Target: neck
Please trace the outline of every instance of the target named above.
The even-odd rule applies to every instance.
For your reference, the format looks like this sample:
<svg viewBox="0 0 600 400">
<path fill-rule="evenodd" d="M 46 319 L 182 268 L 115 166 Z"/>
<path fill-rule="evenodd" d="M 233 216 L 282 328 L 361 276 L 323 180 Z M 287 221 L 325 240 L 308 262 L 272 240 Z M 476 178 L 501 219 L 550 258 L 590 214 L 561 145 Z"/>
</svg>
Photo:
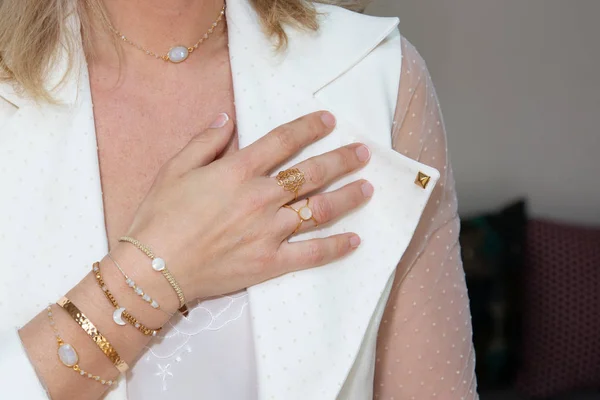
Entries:
<svg viewBox="0 0 600 400">
<path fill-rule="evenodd" d="M 165 54 L 171 47 L 183 45 L 187 47 L 192 46 L 206 33 L 218 16 L 224 4 L 224 0 L 103 0 L 108 16 L 113 27 L 132 41 L 158 54 Z M 124 45 L 125 53 L 135 57 L 148 56 L 131 46 Z M 212 36 L 219 36 L 223 31 L 223 23 L 214 32 Z M 210 47 L 211 38 L 201 47 Z"/>
</svg>

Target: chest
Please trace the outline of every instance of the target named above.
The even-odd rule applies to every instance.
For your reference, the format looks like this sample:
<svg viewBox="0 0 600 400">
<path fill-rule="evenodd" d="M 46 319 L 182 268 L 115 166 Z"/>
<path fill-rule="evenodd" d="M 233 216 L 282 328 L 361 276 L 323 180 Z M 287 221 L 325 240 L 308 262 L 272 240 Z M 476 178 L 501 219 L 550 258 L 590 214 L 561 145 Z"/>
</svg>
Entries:
<svg viewBox="0 0 600 400">
<path fill-rule="evenodd" d="M 234 118 L 233 92 L 228 55 L 224 52 L 196 68 L 183 68 L 167 71 L 156 71 L 156 76 L 141 76 L 125 72 L 90 66 L 90 76 L 103 198 L 107 233 L 110 245 L 126 231 L 137 208 L 152 184 L 162 165 L 171 158 L 194 137 L 206 129 L 218 113 L 225 112 Z M 228 150 L 235 150 L 235 142 Z"/>
</svg>

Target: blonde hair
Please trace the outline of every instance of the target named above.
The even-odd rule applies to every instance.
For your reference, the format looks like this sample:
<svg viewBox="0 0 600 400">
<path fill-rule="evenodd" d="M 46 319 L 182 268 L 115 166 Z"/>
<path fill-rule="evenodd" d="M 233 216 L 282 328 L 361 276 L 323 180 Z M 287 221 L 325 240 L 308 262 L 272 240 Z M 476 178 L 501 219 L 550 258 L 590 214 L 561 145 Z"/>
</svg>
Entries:
<svg viewBox="0 0 600 400">
<path fill-rule="evenodd" d="M 56 52 L 57 47 L 68 43 L 61 43 L 61 34 L 68 31 L 65 26 L 68 14 L 71 10 L 73 0 L 0 0 L 0 79 L 13 81 L 32 97 L 51 101 L 52 97 L 44 85 L 48 68 L 53 62 L 52 57 Z M 289 24 L 302 28 L 312 30 L 318 30 L 317 13 L 312 3 L 316 2 L 337 5 L 356 11 L 362 11 L 366 0 L 248 0 L 257 12 L 266 33 L 274 39 L 278 48 L 286 47 L 287 39 L 283 26 Z M 93 27 L 105 25 L 107 16 L 101 0 L 76 0 L 79 15 L 81 20 L 84 49 L 89 50 L 89 33 Z"/>
</svg>

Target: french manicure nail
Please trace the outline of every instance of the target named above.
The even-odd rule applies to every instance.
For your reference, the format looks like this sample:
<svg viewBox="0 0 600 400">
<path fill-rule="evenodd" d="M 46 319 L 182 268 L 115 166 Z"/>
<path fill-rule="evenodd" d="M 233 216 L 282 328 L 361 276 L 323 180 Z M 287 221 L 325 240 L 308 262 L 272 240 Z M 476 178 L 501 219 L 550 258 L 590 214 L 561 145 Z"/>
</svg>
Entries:
<svg viewBox="0 0 600 400">
<path fill-rule="evenodd" d="M 334 128 L 336 124 L 336 118 L 329 112 L 324 112 L 321 114 L 321 118 L 324 124 L 329 128 Z"/>
<path fill-rule="evenodd" d="M 360 245 L 361 241 L 361 239 L 356 235 L 354 235 L 349 239 L 350 245 L 352 248 L 356 248 Z"/>
<path fill-rule="evenodd" d="M 226 125 L 229 120 L 229 116 L 225 113 L 220 113 L 215 120 L 210 126 L 211 129 L 220 128 L 221 128 Z"/>
<path fill-rule="evenodd" d="M 361 185 L 361 190 L 364 196 L 368 198 L 372 196 L 374 191 L 374 187 L 368 182 L 366 182 Z"/>
<path fill-rule="evenodd" d="M 358 156 L 359 161 L 363 162 L 367 161 L 370 157 L 370 150 L 364 145 L 360 145 L 356 150 L 357 158 Z"/>
</svg>

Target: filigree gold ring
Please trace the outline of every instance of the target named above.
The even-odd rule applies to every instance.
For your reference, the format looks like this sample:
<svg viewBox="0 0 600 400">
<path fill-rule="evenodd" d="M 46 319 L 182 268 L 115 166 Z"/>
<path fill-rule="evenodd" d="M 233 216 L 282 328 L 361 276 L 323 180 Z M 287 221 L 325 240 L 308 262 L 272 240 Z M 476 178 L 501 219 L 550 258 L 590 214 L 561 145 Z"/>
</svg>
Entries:
<svg viewBox="0 0 600 400">
<path fill-rule="evenodd" d="M 279 172 L 276 178 L 278 185 L 284 188 L 284 190 L 289 192 L 293 192 L 295 196 L 293 200 L 296 200 L 298 196 L 298 193 L 302 186 L 306 181 L 304 173 L 297 168 L 292 168 Z"/>
</svg>

